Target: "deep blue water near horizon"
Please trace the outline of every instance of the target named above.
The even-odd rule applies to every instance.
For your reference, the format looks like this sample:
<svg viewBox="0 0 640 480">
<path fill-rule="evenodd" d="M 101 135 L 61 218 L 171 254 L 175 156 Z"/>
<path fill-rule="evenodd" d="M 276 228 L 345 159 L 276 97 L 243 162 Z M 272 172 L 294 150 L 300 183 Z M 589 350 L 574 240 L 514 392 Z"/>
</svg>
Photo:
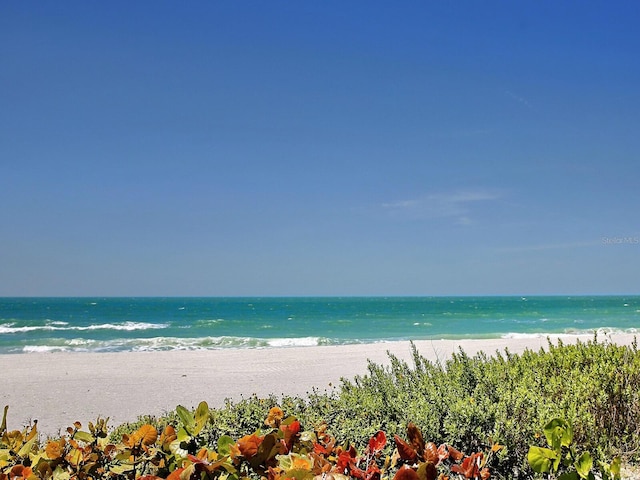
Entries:
<svg viewBox="0 0 640 480">
<path fill-rule="evenodd" d="M 640 326 L 640 296 L 570 296 L 484 297 L 210 297 L 58 298 L 0 298 L 0 353 L 19 353 L 65 351 L 121 351 L 231 348 L 267 348 L 289 346 L 327 345 L 404 340 L 513 337 L 622 331 L 635 334 Z"/>
</svg>

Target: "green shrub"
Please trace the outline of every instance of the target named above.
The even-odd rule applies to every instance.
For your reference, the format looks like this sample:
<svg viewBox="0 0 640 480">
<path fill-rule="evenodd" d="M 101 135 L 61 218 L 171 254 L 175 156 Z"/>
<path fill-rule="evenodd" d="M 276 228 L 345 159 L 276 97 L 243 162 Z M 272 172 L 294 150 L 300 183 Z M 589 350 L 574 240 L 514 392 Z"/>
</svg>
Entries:
<svg viewBox="0 0 640 480">
<path fill-rule="evenodd" d="M 543 435 L 541 428 L 549 418 L 563 417 L 573 425 L 573 441 L 582 450 L 588 450 L 596 461 L 608 461 L 617 456 L 632 462 L 638 461 L 640 449 L 640 356 L 636 345 L 621 346 L 600 342 L 594 337 L 593 341 L 568 345 L 548 343 L 548 349 L 516 355 L 506 350 L 490 356 L 483 353 L 470 357 L 461 350 L 445 362 L 433 363 L 421 355 L 413 345 L 411 365 L 389 354 L 389 365 L 368 364 L 368 374 L 341 381 L 341 385 L 328 392 L 311 391 L 305 398 L 271 396 L 265 399 L 254 396 L 235 402 L 227 401 L 224 407 L 212 410 L 210 423 L 204 431 L 212 445 L 223 435 L 238 438 L 260 428 L 270 408 L 278 404 L 287 412 L 294 413 L 306 428 L 315 429 L 326 421 L 330 433 L 341 443 L 349 443 L 362 450 L 377 431 L 382 430 L 391 436 L 405 432 L 408 422 L 413 422 L 426 437 L 437 443 L 445 443 L 467 452 L 486 450 L 496 443 L 504 446 L 495 459 L 494 475 L 510 478 L 527 478 L 533 474 L 527 463 L 528 447 Z"/>
<path fill-rule="evenodd" d="M 451 444 L 462 450 L 474 451 L 496 442 L 506 445 L 500 469 L 508 477 L 527 477 L 530 473 L 526 460 L 529 443 L 541 434 L 540 427 L 548 418 L 561 417 L 570 421 L 574 427 L 574 441 L 601 461 L 619 455 L 634 460 L 640 447 L 640 357 L 635 343 L 628 347 L 598 342 L 596 337 L 591 342 L 566 345 L 549 343 L 546 351 L 527 351 L 521 355 L 514 355 L 506 351 L 490 357 L 482 353 L 471 358 L 461 351 L 443 365 L 434 365 L 414 350 L 412 367 L 392 357 L 389 367 L 369 366 L 370 374 L 352 381 L 344 381 L 338 402 L 344 411 L 363 411 L 369 413 L 366 419 L 353 415 L 349 425 L 355 433 L 361 431 L 367 422 L 370 429 L 379 427 L 392 432 L 404 422 L 413 421 L 430 439 Z"/>
</svg>

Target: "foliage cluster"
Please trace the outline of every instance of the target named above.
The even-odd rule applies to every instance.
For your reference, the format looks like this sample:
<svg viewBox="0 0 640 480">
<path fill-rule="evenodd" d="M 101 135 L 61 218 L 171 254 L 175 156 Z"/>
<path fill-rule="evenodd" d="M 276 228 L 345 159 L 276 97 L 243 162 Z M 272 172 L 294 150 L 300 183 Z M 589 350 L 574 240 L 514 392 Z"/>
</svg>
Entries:
<svg viewBox="0 0 640 480">
<path fill-rule="evenodd" d="M 471 358 L 461 350 L 445 362 L 432 363 L 413 348 L 412 365 L 391 355 L 389 365 L 368 364 L 368 374 L 347 381 L 329 391 L 312 391 L 304 398 L 286 396 L 261 398 L 252 396 L 209 411 L 207 422 L 201 425 L 197 434 L 181 434 L 192 440 L 190 455 L 197 455 L 194 445 L 215 446 L 217 458 L 227 454 L 219 448 L 231 439 L 240 439 L 252 432 L 261 432 L 270 410 L 276 407 L 296 414 L 297 420 L 317 435 L 320 430 L 345 447 L 365 451 L 371 441 L 381 430 L 395 441 L 386 443 L 378 455 L 389 458 L 397 445 L 396 436 L 404 436 L 411 421 L 426 439 L 466 452 L 491 452 L 493 475 L 506 478 L 530 478 L 533 473 L 527 461 L 531 443 L 539 449 L 547 435 L 541 427 L 551 418 L 564 418 L 572 427 L 572 441 L 575 449 L 588 452 L 597 466 L 616 457 L 637 463 L 640 446 L 640 357 L 636 344 L 623 346 L 600 342 L 595 338 L 590 342 L 565 345 L 548 343 L 548 349 L 516 355 L 506 351 L 490 356 L 481 353 Z M 126 446 L 132 435 L 148 423 L 162 433 L 169 427 L 190 432 L 186 410 L 179 408 L 175 412 L 156 420 L 145 418 L 136 424 L 120 426 L 107 437 L 110 444 Z M 502 449 L 492 453 L 492 445 L 505 445 Z M 266 438 L 272 433 L 258 435 Z"/>
<path fill-rule="evenodd" d="M 579 452 L 573 442 L 573 430 L 571 424 L 563 419 L 555 418 L 545 425 L 544 432 L 549 448 L 535 446 L 531 446 L 528 453 L 528 462 L 534 471 L 538 473 L 557 476 L 558 480 L 596 480 L 595 469 L 602 480 L 621 480 L 620 457 L 616 457 L 610 464 L 600 461 L 600 468 L 594 468 L 593 458 L 588 451 Z"/>
<path fill-rule="evenodd" d="M 388 439 L 384 431 L 377 431 L 360 455 L 352 444 L 339 445 L 334 437 L 327 433 L 327 424 L 312 430 L 303 430 L 299 420 L 292 416 L 286 418 L 282 408 L 272 407 L 261 428 L 236 440 L 227 435 L 220 436 L 215 444 L 210 444 L 204 432 L 212 417 L 208 405 L 203 401 L 193 413 L 181 406 L 176 409 L 177 425 L 167 424 L 160 433 L 154 425 L 144 424 L 131 433 L 122 435 L 120 442 L 114 443 L 107 435 L 107 421 L 102 419 L 89 424 L 89 431 L 81 430 L 82 426 L 78 421 L 60 439 L 50 439 L 44 448 L 38 447 L 36 425 L 17 431 L 7 431 L 6 426 L 6 408 L 0 433 L 0 480 L 238 480 L 248 478 L 307 480 L 379 480 L 383 479 L 408 480 L 489 479 L 490 471 L 487 465 L 492 453 L 476 452 L 468 456 L 450 446 L 424 442 L 421 432 L 415 425 L 409 424 L 407 441 L 396 435 L 394 439 L 395 447 L 392 457 L 383 455 Z"/>
<path fill-rule="evenodd" d="M 433 363 L 419 354 L 414 347 L 412 365 L 391 356 L 389 366 L 369 364 L 369 374 L 351 381 L 344 381 L 329 410 L 332 424 L 341 429 L 334 434 L 362 443 L 375 428 L 394 433 L 402 429 L 406 421 L 414 421 L 428 438 L 453 445 L 462 450 L 471 451 L 480 450 L 495 442 L 507 446 L 501 453 L 498 471 L 510 478 L 526 477 L 530 475 L 526 459 L 530 442 L 542 438 L 541 425 L 545 425 L 549 418 L 563 417 L 573 424 L 573 441 L 585 450 L 591 451 L 596 459 L 605 461 L 618 455 L 637 462 L 640 445 L 640 356 L 636 345 L 622 346 L 599 342 L 595 337 L 591 342 L 566 345 L 549 343 L 546 350 L 515 355 L 506 351 L 490 357 L 482 353 L 471 358 L 461 350 L 445 363 Z"/>
<path fill-rule="evenodd" d="M 223 408 L 214 410 L 210 430 L 212 439 L 224 434 L 236 436 L 257 429 L 269 409 L 280 403 L 289 411 L 295 411 L 302 422 L 313 426 L 325 421 L 339 442 L 350 442 L 362 448 L 379 429 L 391 435 L 401 434 L 409 421 L 414 422 L 426 436 L 438 443 L 446 443 L 464 451 L 487 450 L 495 441 L 506 446 L 498 455 L 496 471 L 508 478 L 526 478 L 532 474 L 526 459 L 530 442 L 543 439 L 541 427 L 551 418 L 564 418 L 573 425 L 573 441 L 583 449 L 590 451 L 598 462 L 619 456 L 636 463 L 640 449 L 640 355 L 636 344 L 621 346 L 599 341 L 596 336 L 592 341 L 569 344 L 548 342 L 548 348 L 516 355 L 506 350 L 491 356 L 481 353 L 471 358 L 462 349 L 445 362 L 431 362 L 413 347 L 412 365 L 389 354 L 389 365 L 368 364 L 368 374 L 351 380 L 343 379 L 342 384 L 330 392 L 311 391 L 305 399 L 294 397 L 247 398 L 237 403 L 229 402 Z"/>
</svg>

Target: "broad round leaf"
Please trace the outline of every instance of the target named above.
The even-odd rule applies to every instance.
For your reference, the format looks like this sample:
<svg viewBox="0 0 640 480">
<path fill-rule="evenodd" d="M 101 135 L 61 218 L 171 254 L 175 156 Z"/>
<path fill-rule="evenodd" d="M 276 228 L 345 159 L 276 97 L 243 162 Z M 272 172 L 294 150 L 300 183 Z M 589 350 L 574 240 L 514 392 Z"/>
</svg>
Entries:
<svg viewBox="0 0 640 480">
<path fill-rule="evenodd" d="M 418 474 L 411 468 L 405 465 L 398 470 L 394 476 L 394 480 L 420 480 Z"/>
<path fill-rule="evenodd" d="M 582 479 L 587 479 L 591 470 L 593 466 L 593 460 L 591 456 L 588 452 L 584 452 L 577 460 L 575 464 L 576 470 Z"/>
<path fill-rule="evenodd" d="M 63 445 L 58 441 L 48 441 L 45 451 L 46 456 L 51 460 L 55 460 L 59 459 L 62 455 L 63 451 Z"/>
<path fill-rule="evenodd" d="M 157 429 L 153 426 L 149 424 L 145 424 L 136 432 L 136 436 L 138 437 L 140 442 L 144 445 L 148 446 L 154 444 L 158 438 L 158 434 Z"/>
<path fill-rule="evenodd" d="M 546 473 L 550 472 L 553 461 L 557 459 L 557 454 L 552 450 L 545 448 L 535 446 L 531 446 L 527 456 L 527 461 L 534 471 L 538 473 Z"/>
</svg>

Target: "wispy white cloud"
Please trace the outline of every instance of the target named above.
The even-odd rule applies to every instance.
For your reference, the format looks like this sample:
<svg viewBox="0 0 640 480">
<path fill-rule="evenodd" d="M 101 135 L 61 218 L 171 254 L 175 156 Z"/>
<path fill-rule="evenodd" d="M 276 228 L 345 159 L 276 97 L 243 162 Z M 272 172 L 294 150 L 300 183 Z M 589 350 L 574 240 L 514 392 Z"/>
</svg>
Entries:
<svg viewBox="0 0 640 480">
<path fill-rule="evenodd" d="M 456 224 L 467 225 L 474 223 L 471 214 L 475 204 L 499 199 L 502 195 L 494 190 L 478 189 L 471 190 L 456 190 L 451 192 L 427 194 L 416 198 L 402 200 L 381 204 L 382 208 L 391 215 L 404 218 L 421 219 L 454 217 Z"/>
<path fill-rule="evenodd" d="M 530 109 L 533 109 L 533 107 L 529 101 L 525 98 L 512 92 L 513 91 L 506 90 L 505 94 L 515 101 L 524 106 Z"/>
</svg>

